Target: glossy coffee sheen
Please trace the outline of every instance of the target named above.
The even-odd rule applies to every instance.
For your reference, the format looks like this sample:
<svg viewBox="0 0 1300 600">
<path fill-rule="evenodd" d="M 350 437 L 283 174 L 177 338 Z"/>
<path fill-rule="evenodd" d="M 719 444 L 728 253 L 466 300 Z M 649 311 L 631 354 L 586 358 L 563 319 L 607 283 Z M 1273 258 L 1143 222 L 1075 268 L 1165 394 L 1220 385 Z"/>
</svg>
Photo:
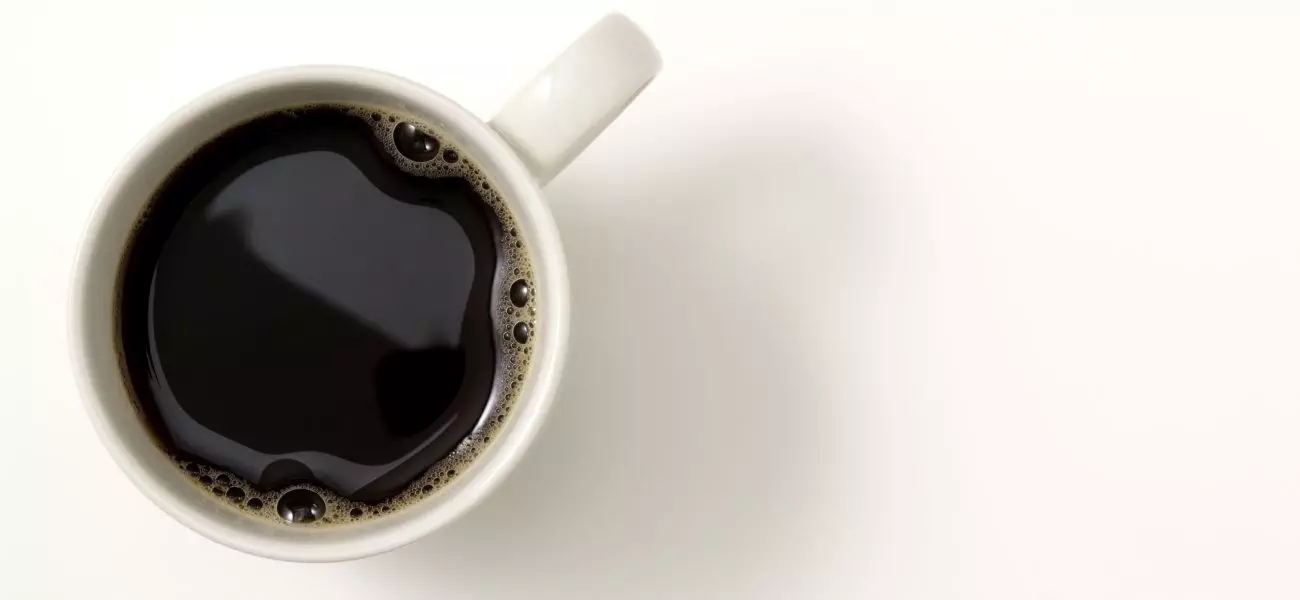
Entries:
<svg viewBox="0 0 1300 600">
<path fill-rule="evenodd" d="M 377 502 L 398 493 L 471 434 L 490 404 L 501 339 L 492 320 L 492 298 L 501 226 L 472 183 L 461 177 L 422 177 L 399 170 L 368 119 L 331 106 L 268 115 L 229 131 L 184 162 L 157 193 L 130 249 L 121 282 L 120 327 L 123 358 L 142 412 L 162 444 L 180 458 L 233 473 L 260 491 L 300 484 L 318 485 L 354 501 Z"/>
</svg>

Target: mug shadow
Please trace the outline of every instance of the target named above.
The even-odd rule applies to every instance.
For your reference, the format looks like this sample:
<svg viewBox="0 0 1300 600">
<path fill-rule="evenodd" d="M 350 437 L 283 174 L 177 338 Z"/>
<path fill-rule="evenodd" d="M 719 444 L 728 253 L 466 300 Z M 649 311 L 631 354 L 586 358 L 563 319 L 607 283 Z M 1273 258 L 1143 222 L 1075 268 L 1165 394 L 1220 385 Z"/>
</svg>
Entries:
<svg viewBox="0 0 1300 600">
<path fill-rule="evenodd" d="M 751 123 L 700 124 L 706 139 L 726 141 L 630 156 L 605 155 L 574 167 L 547 190 L 566 245 L 572 284 L 572 332 L 567 370 L 547 424 L 524 460 L 503 486 L 469 514 L 413 545 L 358 564 L 368 576 L 406 583 L 405 587 L 517 598 L 522 585 L 529 597 L 679 597 L 684 593 L 729 596 L 763 584 L 752 575 L 815 550 L 816 540 L 801 524 L 818 511 L 833 510 L 837 484 L 806 467 L 835 459 L 829 424 L 831 398 L 819 385 L 818 349 L 827 335 L 802 326 L 799 311 L 816 310 L 815 299 L 834 292 L 837 274 L 854 275 L 848 248 L 866 201 L 848 180 L 854 166 L 826 152 L 830 128 L 755 129 Z M 843 180 L 843 195 L 808 196 L 807 189 L 834 189 Z"/>
</svg>

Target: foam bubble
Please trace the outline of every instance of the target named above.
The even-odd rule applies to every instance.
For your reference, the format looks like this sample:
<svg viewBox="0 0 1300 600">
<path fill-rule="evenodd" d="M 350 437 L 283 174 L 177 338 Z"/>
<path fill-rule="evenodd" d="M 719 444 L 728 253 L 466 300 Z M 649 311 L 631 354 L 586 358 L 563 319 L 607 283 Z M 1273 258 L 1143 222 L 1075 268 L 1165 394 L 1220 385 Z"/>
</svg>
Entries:
<svg viewBox="0 0 1300 600">
<path fill-rule="evenodd" d="M 513 283 L 510 290 L 510 298 L 513 305 L 520 307 L 526 306 L 531 295 L 531 289 L 527 281 L 520 279 Z M 519 269 L 515 269 L 517 274 Z"/>
</svg>

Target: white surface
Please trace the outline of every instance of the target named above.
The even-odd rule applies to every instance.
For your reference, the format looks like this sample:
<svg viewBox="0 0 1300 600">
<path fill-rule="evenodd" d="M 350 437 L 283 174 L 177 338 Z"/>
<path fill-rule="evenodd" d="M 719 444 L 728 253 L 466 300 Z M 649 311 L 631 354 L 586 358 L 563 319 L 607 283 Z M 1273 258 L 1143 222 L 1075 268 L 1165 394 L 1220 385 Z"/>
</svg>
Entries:
<svg viewBox="0 0 1300 600">
<path fill-rule="evenodd" d="M 452 101 L 408 79 L 370 69 L 334 66 L 297 67 L 267 70 L 224 85 L 185 105 L 151 132 L 134 149 L 108 185 L 96 207 L 78 251 L 69 312 L 73 367 L 88 415 L 109 454 L 149 499 L 182 523 L 214 541 L 261 557 L 317 562 L 367 557 L 411 543 L 469 510 L 502 483 L 536 437 L 554 399 L 566 355 L 571 296 L 560 235 L 534 173 L 486 123 Z M 540 307 L 529 372 L 519 385 L 519 396 L 502 427 L 491 434 L 496 438 L 454 481 L 423 502 L 385 518 L 331 530 L 289 529 L 248 518 L 247 514 L 224 503 L 214 503 L 210 495 L 177 470 L 173 460 L 157 451 L 156 444 L 132 404 L 121 374 L 116 342 L 115 293 L 121 256 L 150 197 L 179 160 L 230 127 L 279 108 L 331 102 L 394 108 L 439 126 L 465 155 L 471 156 L 508 205 L 521 238 L 529 242 L 535 306 Z M 261 455 L 242 467 L 256 471 L 275 458 Z M 607 111 L 625 105 L 627 98 L 607 97 Z"/>
<path fill-rule="evenodd" d="M 1009 2 L 988 5 L 999 17 L 922 18 L 884 13 L 936 12 L 935 3 L 851 8 L 812 1 L 746 7 L 639 0 L 620 5 L 658 42 L 666 69 L 630 110 L 547 189 L 572 263 L 574 351 L 549 424 L 517 471 L 481 506 L 440 533 L 386 556 L 338 565 L 289 565 L 242 555 L 201 538 L 152 507 L 116 469 L 95 440 L 69 379 L 62 318 L 74 242 L 102 183 L 130 145 L 167 112 L 210 86 L 260 68 L 306 62 L 352 62 L 418 78 L 485 116 L 610 5 L 593 1 L 517 11 L 507 2 L 286 4 L 229 2 L 6 6 L 0 19 L 6 123 L 0 159 L 0 272 L 6 273 L 0 435 L 6 445 L 2 597 L 189 598 L 658 598 L 1121 599 L 1296 598 L 1300 590 L 1300 174 L 1300 38 L 1295 17 L 1020 18 Z"/>
</svg>

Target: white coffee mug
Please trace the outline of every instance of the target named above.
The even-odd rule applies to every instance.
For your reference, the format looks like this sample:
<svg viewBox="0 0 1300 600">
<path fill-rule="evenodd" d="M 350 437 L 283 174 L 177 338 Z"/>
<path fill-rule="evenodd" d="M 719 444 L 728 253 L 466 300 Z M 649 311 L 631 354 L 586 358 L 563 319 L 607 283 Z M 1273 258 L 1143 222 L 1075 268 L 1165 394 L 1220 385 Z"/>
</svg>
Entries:
<svg viewBox="0 0 1300 600">
<path fill-rule="evenodd" d="M 71 332 L 75 369 L 86 408 L 105 447 L 132 481 L 151 500 L 182 523 L 213 540 L 250 554 L 295 561 L 345 560 L 380 553 L 411 542 L 457 517 L 485 497 L 518 461 L 538 431 L 552 401 L 566 353 L 568 306 L 567 270 L 561 243 L 541 189 L 603 130 L 657 74 L 661 61 L 650 39 L 626 17 L 612 13 L 592 27 L 507 103 L 495 118 L 486 123 L 442 95 L 404 78 L 362 68 L 327 66 L 285 68 L 238 80 L 204 95 L 168 118 L 138 145 L 108 185 L 85 234 L 76 263 Z M 511 416 L 489 446 L 454 482 L 417 504 L 380 519 L 326 528 L 300 528 L 257 520 L 212 498 L 184 476 L 151 435 L 131 399 L 119 352 L 116 309 L 118 280 L 129 239 L 154 191 L 182 159 L 226 129 L 276 109 L 319 103 L 345 103 L 385 107 L 423 119 L 452 138 L 498 187 L 531 250 L 540 312 L 531 368 Z"/>
</svg>

